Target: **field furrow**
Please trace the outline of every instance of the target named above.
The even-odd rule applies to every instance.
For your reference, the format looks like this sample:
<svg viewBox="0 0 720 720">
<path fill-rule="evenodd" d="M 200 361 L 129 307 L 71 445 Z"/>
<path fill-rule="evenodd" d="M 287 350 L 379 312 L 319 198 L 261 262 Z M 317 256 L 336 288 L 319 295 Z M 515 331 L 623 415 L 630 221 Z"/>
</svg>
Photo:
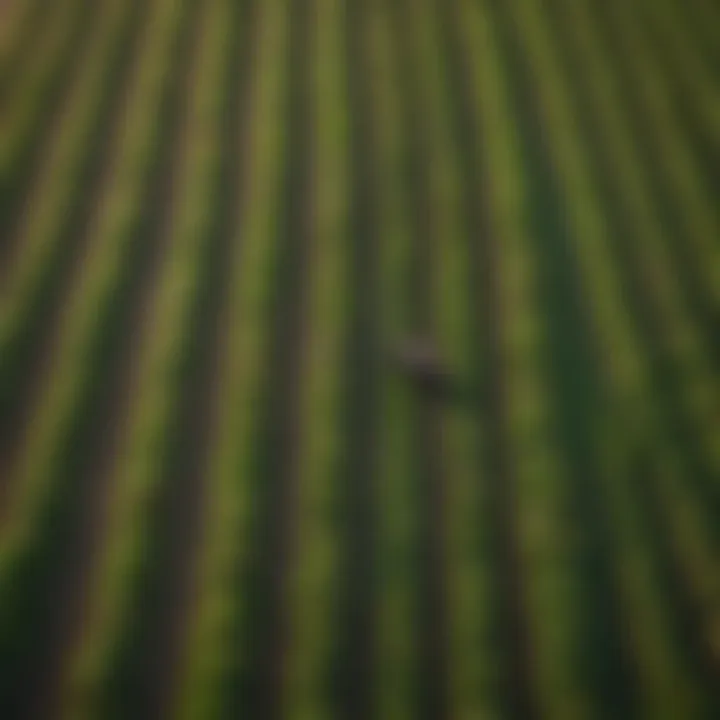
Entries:
<svg viewBox="0 0 720 720">
<path fill-rule="evenodd" d="M 1 536 L 2 567 L 0 571 L 3 658 L 16 657 L 12 669 L 21 675 L 30 669 L 44 631 L 59 619 L 45 607 L 53 600 L 54 570 L 68 566 L 61 556 L 72 544 L 78 516 L 74 514 L 84 489 L 90 491 L 92 457 L 88 450 L 102 442 L 103 414 L 112 410 L 110 384 L 119 372 L 110 360 L 132 341 L 126 334 L 132 313 L 133 290 L 142 285 L 143 272 L 137 270 L 151 260 L 153 243 L 144 243 L 141 231 L 136 244 L 128 244 L 124 230 L 140 230 L 140 209 L 131 196 L 142 179 L 136 175 L 146 169 L 138 162 L 144 132 L 153 131 L 156 118 L 145 93 L 157 94 L 157 76 L 148 75 L 145 68 L 134 89 L 138 103 L 128 112 L 135 115 L 135 134 L 124 137 L 124 154 L 135 162 L 120 164 L 110 196 L 104 196 L 107 204 L 96 229 L 99 239 L 87 261 L 86 274 L 64 312 L 59 351 L 50 369 L 49 387 L 29 425 L 28 437 L 13 483 L 12 504 Z M 172 39 L 174 14 L 168 14 L 168 6 L 158 3 L 153 10 L 158 20 L 165 23 L 166 40 Z M 169 58 L 153 54 L 164 48 L 148 35 L 146 43 L 150 67 Z M 8 674 L 7 692 L 16 692 L 23 687 Z M 111 202 L 125 201 L 128 207 L 111 209 Z M 57 613 L 63 615 L 63 603 L 58 601 Z M 36 671 L 44 672 L 42 662 Z"/>
<path fill-rule="evenodd" d="M 84 179 L 92 174 L 91 167 L 100 165 L 104 147 L 114 120 L 122 116 L 121 104 L 124 74 L 136 59 L 137 46 L 134 42 L 143 18 L 142 4 L 133 2 L 120 5 L 109 3 L 97 11 L 96 27 L 77 43 L 78 71 L 62 90 L 63 100 L 58 110 L 49 120 L 46 139 L 32 143 L 36 156 L 28 161 L 22 173 L 9 179 L 8 213 L 4 218 L 2 233 L 2 258 L 0 306 L 4 319 L 27 308 L 29 292 L 45 267 L 42 261 L 64 246 L 54 238 L 63 236 L 62 226 L 73 214 L 69 209 L 92 196 Z"/>
<path fill-rule="evenodd" d="M 427 10 L 423 2 L 411 7 L 399 0 L 394 2 L 393 23 L 400 69 L 400 98 L 403 104 L 403 124 L 407 138 L 405 174 L 405 197 L 409 212 L 409 230 L 413 240 L 409 263 L 409 296 L 412 313 L 408 319 L 408 331 L 432 338 L 437 335 L 436 280 L 434 271 L 443 248 L 444 230 L 437 205 L 440 201 L 434 181 L 437 169 L 434 162 L 435 140 L 430 114 L 432 99 L 427 97 L 427 78 L 432 61 L 427 48 Z M 415 389 L 413 400 L 416 421 L 412 439 L 418 464 L 413 490 L 418 506 L 418 523 L 415 541 L 417 564 L 415 587 L 418 600 L 416 623 L 418 656 L 417 695 L 415 717 L 445 718 L 448 711 L 448 626 L 446 589 L 446 524 L 445 487 L 447 483 L 443 466 L 443 441 L 439 399 Z"/>
<path fill-rule="evenodd" d="M 356 618 L 342 618 L 336 588 L 344 579 L 341 562 L 338 481 L 342 458 L 341 430 L 344 406 L 342 360 L 348 308 L 347 280 L 351 275 L 346 231 L 348 224 L 347 120 L 345 113 L 346 76 L 342 54 L 345 24 L 342 3 L 332 0 L 321 0 L 311 5 L 313 52 L 310 57 L 311 82 L 309 94 L 310 133 L 314 155 L 310 165 L 310 181 L 313 188 L 308 207 L 313 259 L 304 346 L 304 373 L 300 380 L 297 511 L 295 563 L 288 569 L 290 617 L 286 671 L 282 678 L 282 718 L 332 718 L 339 697 L 333 694 L 332 655 L 335 648 L 335 637 Z M 344 573 L 357 572 L 351 565 Z M 362 676 L 353 679 L 359 684 Z"/>
<path fill-rule="evenodd" d="M 191 63 L 186 121 L 178 141 L 186 150 L 179 168 L 172 213 L 168 220 L 168 250 L 158 273 L 156 301 L 150 310 L 149 335 L 138 360 L 137 392 L 115 468 L 100 565 L 91 584 L 85 622 L 72 655 L 76 659 L 64 693 L 67 715 L 157 717 L 167 703 L 177 644 L 174 621 L 182 612 L 184 590 L 192 563 L 193 530 L 201 500 L 198 483 L 192 483 L 202 459 L 202 435 L 189 438 L 196 416 L 202 417 L 205 402 L 212 403 L 211 388 L 200 387 L 212 352 L 213 310 L 223 283 L 215 284 L 214 273 L 221 249 L 211 234 L 214 220 L 213 183 L 219 163 L 218 133 L 222 109 L 223 71 L 229 31 L 224 2 L 203 6 L 192 31 L 198 33 L 195 53 L 190 49 Z M 173 555 L 176 545 L 185 549 L 185 563 L 178 567 Z M 167 603 L 172 602 L 173 612 L 167 612 Z M 179 538 L 178 524 L 184 527 Z"/>
<path fill-rule="evenodd" d="M 98 50 L 101 57 L 95 66 L 88 64 L 89 71 L 73 100 L 73 112 L 65 118 L 58 141 L 57 152 L 46 158 L 39 194 L 28 210 L 17 239 L 18 257 L 8 273 L 8 281 L 0 301 L 0 422 L 5 431 L 0 442 L 0 476 L 10 477 L 23 444 L 29 418 L 46 387 L 44 382 L 58 345 L 63 306 L 68 302 L 84 270 L 84 258 L 94 240 L 93 229 L 103 194 L 111 182 L 118 155 L 124 114 L 125 90 L 133 75 L 132 47 L 140 39 L 139 27 L 144 17 L 139 3 L 128 8 L 128 13 L 107 13 L 105 25 L 95 37 L 99 45 L 90 48 L 89 58 Z"/>
<path fill-rule="evenodd" d="M 607 363 L 607 374 L 618 404 L 612 414 L 623 412 L 634 418 L 649 398 L 646 394 L 648 377 L 644 358 L 635 344 L 633 330 L 628 325 L 628 316 L 622 291 L 607 235 L 609 229 L 604 223 L 587 161 L 580 149 L 582 146 L 570 107 L 568 95 L 562 91 L 557 66 L 551 67 L 549 47 L 541 55 L 539 46 L 535 44 L 536 80 L 538 97 L 545 128 L 553 145 L 556 169 L 572 212 L 569 216 L 575 235 L 574 252 L 578 259 L 579 270 L 583 277 L 593 322 L 598 328 L 602 345 L 611 344 L 598 355 Z M 653 570 L 633 576 L 631 584 L 626 573 L 620 575 L 626 610 L 632 613 L 629 627 L 633 627 L 634 653 L 638 653 L 640 675 L 650 688 L 675 688 L 667 691 L 674 701 L 662 712 L 688 712 L 693 717 L 699 706 L 690 704 L 685 711 L 680 710 L 684 703 L 695 703 L 701 695 L 692 672 L 679 656 L 676 640 L 672 636 L 671 625 L 678 609 L 661 589 L 657 572 Z M 637 606 L 653 592 L 664 599 L 660 615 L 639 619 Z M 619 500 L 615 495 L 610 504 L 614 527 L 622 531 L 628 509 L 616 507 L 619 502 L 623 507 L 630 499 Z M 657 544 L 645 533 L 643 540 L 647 560 L 637 561 L 657 563 L 662 557 L 657 555 Z M 645 430 L 648 420 L 644 415 L 639 426 Z M 655 673 L 666 673 L 661 681 Z M 621 542 L 627 542 L 627 536 L 621 536 Z M 644 521 L 634 520 L 642 526 Z"/>
<path fill-rule="evenodd" d="M 671 7 L 659 11 L 652 6 L 645 11 L 653 46 L 652 62 L 665 74 L 669 95 L 690 153 L 705 186 L 717 187 L 720 181 L 720 73 L 712 71 L 703 61 L 696 41 L 687 25 L 688 19 L 687 14 Z"/>
<path fill-rule="evenodd" d="M 27 62 L 27 58 L 32 52 L 42 35 L 45 25 L 49 20 L 49 13 L 43 13 L 43 3 L 39 0 L 5 2 L 0 11 L 0 107 L 7 107 L 7 98 L 13 94 L 13 89 L 21 80 L 22 73 L 21 69 Z"/>
<path fill-rule="evenodd" d="M 58 518 L 59 527 L 55 534 L 45 538 L 43 542 L 52 543 L 52 551 L 48 545 L 46 563 L 35 581 L 47 589 L 42 593 L 49 596 L 51 586 L 56 586 L 52 610 L 43 617 L 44 638 L 41 647 L 33 649 L 35 681 L 45 689 L 32 699 L 39 707 L 37 714 L 49 712 L 56 702 L 65 654 L 75 640 L 84 610 L 85 593 L 102 541 L 102 531 L 112 469 L 118 450 L 118 444 L 135 391 L 137 346 L 143 343 L 148 313 L 145 307 L 151 303 L 167 237 L 162 224 L 167 222 L 168 199 L 172 185 L 172 164 L 181 145 L 181 127 L 170 120 L 182 93 L 182 88 L 168 104 L 163 124 L 169 131 L 151 171 L 156 190 L 142 210 L 135 228 L 138 242 L 133 251 L 123 288 L 124 299 L 116 307 L 102 339 L 98 340 L 96 360 L 98 368 L 90 378 L 83 403 L 78 413 L 77 431 L 63 457 L 73 472 L 61 476 L 60 493 L 53 512 Z"/>
<path fill-rule="evenodd" d="M 450 636 L 450 713 L 452 717 L 497 716 L 506 700 L 503 696 L 506 665 L 496 660 L 505 657 L 503 629 L 498 627 L 497 555 L 494 551 L 491 516 L 492 485 L 487 463 L 491 453 L 486 374 L 489 313 L 481 310 L 486 301 L 478 259 L 479 240 L 486 231 L 487 202 L 480 194 L 484 186 L 478 159 L 482 146 L 479 142 L 473 98 L 476 79 L 473 73 L 475 40 L 459 4 L 436 2 L 434 10 L 440 34 L 432 79 L 437 93 L 445 92 L 445 112 L 441 105 L 433 110 L 438 135 L 437 162 L 441 214 L 445 227 L 442 239 L 436 241 L 444 247 L 438 259 L 437 279 L 439 336 L 447 347 L 454 374 L 453 404 L 443 411 L 447 461 L 452 467 L 447 495 L 448 549 L 449 576 L 448 581 Z"/>
<path fill-rule="evenodd" d="M 0 718 L 368 720 L 568 719 L 710 720 L 720 716 L 720 215 L 716 198 L 720 177 L 720 6 L 710 0 L 329 0 L 0 0 Z"/>
<path fill-rule="evenodd" d="M 612 573 L 612 537 L 608 530 L 607 510 L 600 501 L 602 477 L 597 473 L 598 460 L 593 447 L 595 429 L 593 419 L 599 404 L 596 347 L 587 329 L 583 292 L 572 259 L 572 231 L 563 208 L 565 200 L 552 160 L 552 147 L 543 131 L 543 120 L 532 78 L 533 39 L 518 19 L 516 26 L 525 54 L 516 51 L 511 85 L 515 90 L 513 108 L 518 119 L 520 152 L 523 159 L 530 242 L 537 259 L 537 293 L 547 319 L 542 355 L 549 395 L 547 401 L 552 434 L 559 446 L 564 471 L 556 490 L 556 523 L 561 529 L 568 586 L 567 619 L 573 618 L 573 635 L 568 647 L 579 701 L 585 703 L 585 714 L 592 708 L 601 713 L 626 716 L 633 708 L 633 678 L 623 636 L 618 592 Z M 528 2 L 527 23 L 531 22 L 532 5 Z"/>
<path fill-rule="evenodd" d="M 333 253 L 344 253 L 343 284 L 336 289 L 337 312 L 344 310 L 339 361 L 341 389 L 339 425 L 339 458 L 334 470 L 337 484 L 331 511 L 336 524 L 337 562 L 342 571 L 335 574 L 335 585 L 325 589 L 336 604 L 330 633 L 334 636 L 324 672 L 329 694 L 331 712 L 353 719 L 376 715 L 377 691 L 374 675 L 377 643 L 377 578 L 375 573 L 378 532 L 376 468 L 378 457 L 378 422 L 380 406 L 381 337 L 380 298 L 380 246 L 378 200 L 374 185 L 378 180 L 376 161 L 378 144 L 373 77 L 372 21 L 375 16 L 374 4 L 353 3 L 327 11 L 337 25 L 332 46 L 328 31 L 327 58 L 318 57 L 318 68 L 329 65 L 331 47 L 335 53 L 335 91 L 330 91 L 330 72 L 325 70 L 326 85 L 318 85 L 318 103 L 322 103 L 322 89 L 335 103 L 317 118 L 332 117 L 336 164 L 332 195 L 347 248 L 337 247 Z M 328 151 L 325 167 L 332 168 Z M 318 131 L 319 141 L 326 134 Z"/>
<path fill-rule="evenodd" d="M 720 295 L 720 277 L 718 273 L 718 248 L 714 238 L 719 234 L 718 211 L 713 202 L 711 188 L 703 183 L 703 176 L 691 151 L 691 145 L 680 126 L 662 66 L 653 61 L 647 41 L 647 20 L 636 10 L 632 13 L 616 15 L 609 6 L 600 16 L 617 17 L 614 24 L 609 17 L 608 35 L 617 45 L 616 59 L 620 69 L 621 87 L 624 92 L 623 103 L 629 110 L 639 148 L 644 155 L 643 165 L 648 168 L 647 187 L 658 196 L 658 206 L 665 211 L 665 222 L 669 228 L 676 227 L 677 232 L 662 243 L 668 246 L 670 256 L 675 258 L 681 282 L 685 282 L 685 293 L 691 292 L 694 282 L 696 293 L 703 300 L 695 304 L 714 320 Z M 711 103 L 715 94 L 710 88 L 705 94 Z"/>
<path fill-rule="evenodd" d="M 27 199 L 27 190 L 42 164 L 43 153 L 52 141 L 54 128 L 66 105 L 68 89 L 82 70 L 82 51 L 92 36 L 99 13 L 112 11 L 114 3 L 90 2 L 83 0 L 68 0 L 54 4 L 50 10 L 51 18 L 47 28 L 49 36 L 40 40 L 36 51 L 31 54 L 27 77 L 23 78 L 14 96 L 2 98 L 0 120 L 0 181 L 3 192 L 0 198 L 0 257 L 4 265 L 6 255 L 12 252 L 11 236 Z"/>
<path fill-rule="evenodd" d="M 691 32 L 698 46 L 702 48 L 708 63 L 717 77 L 720 72 L 720 12 L 712 0 L 692 0 L 681 4 L 691 24 Z"/>
<path fill-rule="evenodd" d="M 638 9 L 640 22 L 647 22 L 648 38 L 652 40 L 653 51 L 652 55 L 654 67 L 662 72 L 673 101 L 673 106 L 681 115 L 684 107 L 693 124 L 684 128 L 687 141 L 692 142 L 693 130 L 699 133 L 716 153 L 720 150 L 720 129 L 718 125 L 720 102 L 720 79 L 706 63 L 701 50 L 693 40 L 687 14 L 671 0 L 660 3 L 641 3 Z"/>
<path fill-rule="evenodd" d="M 281 185 L 284 115 L 278 111 L 288 88 L 289 15 L 285 2 L 260 3 L 256 18 L 256 40 L 252 45 L 248 130 L 242 153 L 248 163 L 243 165 L 238 202 L 242 220 L 235 242 L 239 243 L 232 261 L 229 306 L 229 337 L 220 366 L 219 389 L 228 400 L 222 407 L 207 477 L 208 497 L 197 579 L 198 597 L 190 623 L 186 666 L 187 682 L 179 687 L 178 713 L 184 717 L 200 718 L 225 717 L 232 707 L 248 707 L 247 680 L 250 673 L 256 619 L 250 593 L 244 590 L 259 553 L 254 541 L 260 514 L 257 508 L 257 495 L 261 490 L 252 444 L 257 430 L 256 411 L 272 378 L 269 360 L 272 319 L 273 270 L 278 260 L 280 227 L 274 200 Z"/>
<path fill-rule="evenodd" d="M 291 31 L 288 52 L 288 89 L 284 109 L 286 149 L 281 188 L 276 200 L 278 247 L 273 281 L 274 291 L 270 306 L 267 381 L 256 417 L 252 470 L 257 483 L 253 500 L 256 523 L 251 536 L 252 547 L 248 581 L 248 616 L 252 629 L 247 650 L 249 657 L 247 671 L 239 684 L 240 704 L 249 714 L 272 719 L 281 717 L 283 692 L 287 677 L 291 606 L 291 569 L 296 561 L 299 516 L 301 439 L 303 430 L 302 403 L 303 391 L 308 380 L 308 334 L 312 281 L 317 263 L 311 209 L 314 203 L 315 189 L 312 184 L 316 140 L 312 131 L 311 94 L 312 69 L 310 49 L 314 42 L 313 8 L 306 2 L 292 4 L 288 11 Z"/>
<path fill-rule="evenodd" d="M 708 511 L 707 523 L 714 526 L 717 508 L 715 456 L 717 452 L 712 429 L 717 385 L 703 327 L 688 315 L 671 261 L 666 252 L 663 222 L 647 183 L 643 178 L 641 160 L 634 156 L 627 122 L 617 108 L 621 106 L 613 93 L 613 75 L 601 73 L 602 66 L 596 53 L 583 87 L 589 90 L 583 115 L 588 137 L 598 138 L 588 151 L 598 171 L 606 213 L 614 225 L 615 233 L 611 247 L 618 261 L 618 271 L 627 290 L 638 333 L 645 341 L 644 346 L 661 397 L 660 410 L 666 409 L 675 430 L 676 442 L 682 446 L 689 466 L 695 468 L 691 475 Z"/>
<path fill-rule="evenodd" d="M 491 610 L 494 628 L 490 637 L 498 664 L 495 676 L 500 712 L 510 717 L 540 717 L 542 683 L 538 678 L 536 621 L 533 603 L 542 583 L 537 562 L 528 565 L 524 538 L 527 518 L 523 504 L 524 485 L 532 473 L 531 465 L 521 465 L 534 454 L 523 445 L 546 424 L 542 414 L 525 414 L 521 407 L 524 392 L 536 397 L 537 345 L 541 332 L 527 305 L 534 293 L 534 272 L 520 248 L 528 239 L 517 214 L 524 201 L 518 167 L 516 127 L 510 116 L 504 63 L 487 3 L 460 5 L 455 32 L 464 56 L 461 66 L 464 99 L 462 137 L 467 139 L 467 163 L 464 167 L 472 280 L 474 287 L 473 307 L 479 318 L 484 360 L 480 380 L 487 438 L 482 477 L 487 486 L 485 495 L 488 551 L 491 559 Z M 538 488 L 537 501 L 548 488 Z M 547 449 L 539 441 L 536 447 L 543 452 Z M 552 673 L 557 663 L 545 667 Z"/>
<path fill-rule="evenodd" d="M 370 467 L 375 478 L 375 570 L 372 600 L 375 604 L 377 639 L 371 672 L 376 717 L 397 720 L 416 717 L 418 667 L 416 578 L 417 562 L 414 544 L 418 525 L 419 501 L 411 487 L 417 466 L 413 444 L 413 399 L 409 387 L 388 372 L 379 374 L 379 409 L 376 458 Z M 405 192 L 407 149 L 400 95 L 400 67 L 394 47 L 395 35 L 390 9 L 382 1 L 374 4 L 368 19 L 368 47 L 372 57 L 370 73 L 374 111 L 372 128 L 376 138 L 373 155 L 375 192 L 372 197 L 377 204 L 378 250 L 378 306 L 380 310 L 380 336 L 385 349 L 412 321 L 410 264 L 412 251 L 410 213 Z"/>
</svg>

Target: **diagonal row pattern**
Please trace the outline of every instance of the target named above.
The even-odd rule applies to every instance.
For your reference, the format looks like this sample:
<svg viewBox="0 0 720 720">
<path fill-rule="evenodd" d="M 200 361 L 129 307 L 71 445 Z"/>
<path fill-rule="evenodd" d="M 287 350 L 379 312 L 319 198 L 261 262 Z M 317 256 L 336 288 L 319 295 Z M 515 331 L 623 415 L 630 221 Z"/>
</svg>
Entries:
<svg viewBox="0 0 720 720">
<path fill-rule="evenodd" d="M 720 711 L 720 217 L 717 205 L 720 158 L 720 10 L 709 0 L 101 0 L 13 1 L 0 11 L 0 594 L 0 716 L 4 718 L 386 718 L 714 718 Z M 454 392 L 423 396 L 387 363 L 386 350 L 404 333 L 434 337 L 449 362 Z"/>
</svg>

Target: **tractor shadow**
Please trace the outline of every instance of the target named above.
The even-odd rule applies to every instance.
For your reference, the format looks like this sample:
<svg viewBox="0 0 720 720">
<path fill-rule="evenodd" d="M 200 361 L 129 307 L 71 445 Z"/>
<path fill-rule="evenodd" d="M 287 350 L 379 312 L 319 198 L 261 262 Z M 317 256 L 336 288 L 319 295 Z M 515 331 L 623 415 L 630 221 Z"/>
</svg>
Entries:
<svg viewBox="0 0 720 720">
<path fill-rule="evenodd" d="M 485 415 L 487 402 L 487 390 L 477 378 L 465 375 L 445 369 L 441 372 L 427 373 L 413 369 L 394 367 L 393 373 L 399 382 L 403 384 L 419 401 L 432 407 L 439 411 L 443 409 L 457 410 L 469 415 L 478 416 Z"/>
<path fill-rule="evenodd" d="M 439 410 L 443 408 L 461 410 L 467 413 L 477 415 L 482 414 L 487 403 L 487 391 L 476 374 L 464 374 L 459 372 L 448 363 L 434 344 L 422 339 L 409 341 L 392 349 L 386 357 L 389 362 L 388 370 L 395 376 L 400 383 L 404 384 L 418 400 Z"/>
<path fill-rule="evenodd" d="M 483 414 L 486 397 L 486 393 L 477 382 L 455 375 L 449 375 L 440 379 L 430 382 L 411 377 L 405 379 L 416 395 L 424 401 L 434 406 L 460 410 L 467 414 L 478 415 Z"/>
</svg>

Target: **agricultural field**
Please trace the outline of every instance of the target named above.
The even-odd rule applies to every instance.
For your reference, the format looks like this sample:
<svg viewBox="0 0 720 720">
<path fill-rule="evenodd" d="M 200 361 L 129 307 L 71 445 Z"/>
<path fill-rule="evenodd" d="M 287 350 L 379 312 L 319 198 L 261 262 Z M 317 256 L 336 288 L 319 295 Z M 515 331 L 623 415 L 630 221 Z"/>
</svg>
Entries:
<svg viewBox="0 0 720 720">
<path fill-rule="evenodd" d="M 720 717 L 720 3 L 706 0 L 5 0 L 0 13 L 0 719 L 490 720 L 712 720 Z M 431 338 L 445 359 L 452 389 L 428 393 L 392 360 L 394 347 L 412 337 Z"/>
</svg>

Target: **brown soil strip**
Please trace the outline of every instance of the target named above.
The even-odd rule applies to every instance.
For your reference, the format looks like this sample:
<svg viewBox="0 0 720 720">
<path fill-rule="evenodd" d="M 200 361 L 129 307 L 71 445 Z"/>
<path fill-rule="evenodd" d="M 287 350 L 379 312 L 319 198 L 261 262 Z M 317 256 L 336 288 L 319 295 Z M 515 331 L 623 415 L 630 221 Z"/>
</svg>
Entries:
<svg viewBox="0 0 720 720">
<path fill-rule="evenodd" d="M 55 557 L 50 566 L 33 584 L 31 602 L 35 603 L 40 596 L 51 598 L 38 621 L 41 629 L 32 648 L 32 660 L 18 680 L 15 701 L 22 717 L 51 718 L 57 711 L 59 687 L 66 670 L 64 659 L 79 636 L 85 612 L 86 591 L 102 545 L 110 477 L 133 396 L 137 369 L 137 346 L 144 336 L 148 309 L 152 304 L 156 278 L 163 259 L 177 168 L 181 162 L 183 130 L 182 104 L 188 93 L 190 47 L 195 10 L 188 10 L 184 35 L 178 44 L 175 74 L 181 81 L 168 85 L 161 122 L 167 129 L 151 174 L 150 191 L 127 265 L 117 299 L 118 307 L 101 342 L 98 371 L 91 376 L 86 400 L 83 408 L 84 422 L 80 422 L 70 446 L 66 472 L 70 485 L 64 490 L 66 497 L 60 500 L 64 508 L 54 542 L 45 549 Z"/>
</svg>

